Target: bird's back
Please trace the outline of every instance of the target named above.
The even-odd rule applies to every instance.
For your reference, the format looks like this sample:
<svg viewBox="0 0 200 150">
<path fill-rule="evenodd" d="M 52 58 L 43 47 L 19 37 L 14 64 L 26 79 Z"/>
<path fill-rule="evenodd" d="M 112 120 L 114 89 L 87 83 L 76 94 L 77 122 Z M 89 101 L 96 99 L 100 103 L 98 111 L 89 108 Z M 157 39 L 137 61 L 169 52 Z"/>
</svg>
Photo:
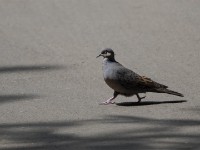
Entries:
<svg viewBox="0 0 200 150">
<path fill-rule="evenodd" d="M 167 88 L 167 86 L 160 84 L 154 81 L 149 78 L 142 76 L 139 75 L 131 70 L 126 68 L 122 65 L 119 63 L 115 61 L 111 61 L 105 58 L 103 62 L 103 66 L 104 78 L 105 81 L 111 88 L 120 93 L 131 95 L 138 93 L 142 93 L 154 91 L 158 88 Z"/>
</svg>

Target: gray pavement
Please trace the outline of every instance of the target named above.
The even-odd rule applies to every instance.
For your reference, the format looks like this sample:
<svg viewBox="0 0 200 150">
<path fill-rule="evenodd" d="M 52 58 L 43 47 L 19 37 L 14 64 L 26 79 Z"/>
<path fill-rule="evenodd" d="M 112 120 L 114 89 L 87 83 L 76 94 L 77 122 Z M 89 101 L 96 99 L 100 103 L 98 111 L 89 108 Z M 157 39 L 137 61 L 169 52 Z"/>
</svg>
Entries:
<svg viewBox="0 0 200 150">
<path fill-rule="evenodd" d="M 0 150 L 21 150 L 25 149 L 38 150 L 93 149 L 115 150 L 128 149 L 200 149 L 200 79 L 200 0 L 170 0 L 166 1 L 162 0 L 56 0 L 0 0 L 0 103 Z M 134 97 L 127 98 L 120 96 L 116 99 L 117 105 L 102 106 L 97 104 L 113 95 L 113 91 L 104 83 L 101 68 L 102 59 L 95 58 L 103 48 L 112 47 L 116 53 L 116 59 L 125 66 L 156 81 L 167 85 L 173 90 L 178 91 L 184 94 L 184 98 L 163 94 L 147 94 L 147 98 L 139 105 L 135 103 L 138 99 Z"/>
</svg>

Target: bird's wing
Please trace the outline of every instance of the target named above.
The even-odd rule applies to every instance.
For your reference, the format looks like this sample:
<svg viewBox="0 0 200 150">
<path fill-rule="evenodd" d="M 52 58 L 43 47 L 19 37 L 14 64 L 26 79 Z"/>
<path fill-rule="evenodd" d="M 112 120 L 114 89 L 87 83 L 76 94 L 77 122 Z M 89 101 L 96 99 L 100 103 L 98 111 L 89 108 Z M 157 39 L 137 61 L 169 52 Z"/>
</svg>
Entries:
<svg viewBox="0 0 200 150">
<path fill-rule="evenodd" d="M 153 89 L 162 88 L 166 88 L 168 87 L 162 84 L 160 84 L 147 77 L 143 76 L 141 76 L 132 71 L 128 69 L 124 68 L 123 70 L 118 71 L 118 79 L 121 85 L 125 87 L 127 89 Z"/>
<path fill-rule="evenodd" d="M 168 88 L 168 86 L 158 83 L 149 78 L 145 76 L 138 76 L 140 75 L 136 76 L 136 81 L 138 85 L 139 86 L 143 87 L 156 88 Z"/>
</svg>

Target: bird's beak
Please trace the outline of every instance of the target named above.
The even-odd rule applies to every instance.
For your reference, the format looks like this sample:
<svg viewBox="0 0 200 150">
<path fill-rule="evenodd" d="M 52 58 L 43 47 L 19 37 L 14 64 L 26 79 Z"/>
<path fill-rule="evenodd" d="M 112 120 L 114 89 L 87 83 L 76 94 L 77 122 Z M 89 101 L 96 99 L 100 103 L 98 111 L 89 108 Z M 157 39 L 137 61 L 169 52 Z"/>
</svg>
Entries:
<svg viewBox="0 0 200 150">
<path fill-rule="evenodd" d="M 102 56 L 101 54 L 96 57 L 97 58 L 99 57 Z"/>
</svg>

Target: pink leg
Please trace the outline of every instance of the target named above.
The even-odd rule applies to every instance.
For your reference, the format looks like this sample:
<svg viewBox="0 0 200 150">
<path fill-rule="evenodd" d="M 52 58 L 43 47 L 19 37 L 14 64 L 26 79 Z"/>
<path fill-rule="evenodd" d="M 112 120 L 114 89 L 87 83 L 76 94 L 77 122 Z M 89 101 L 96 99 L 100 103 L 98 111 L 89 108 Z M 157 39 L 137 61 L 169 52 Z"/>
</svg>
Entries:
<svg viewBox="0 0 200 150">
<path fill-rule="evenodd" d="M 115 91 L 113 95 L 114 96 L 105 101 L 99 104 L 104 105 L 112 104 L 116 103 L 111 100 L 114 100 L 116 98 L 119 93 L 118 93 Z"/>
</svg>

